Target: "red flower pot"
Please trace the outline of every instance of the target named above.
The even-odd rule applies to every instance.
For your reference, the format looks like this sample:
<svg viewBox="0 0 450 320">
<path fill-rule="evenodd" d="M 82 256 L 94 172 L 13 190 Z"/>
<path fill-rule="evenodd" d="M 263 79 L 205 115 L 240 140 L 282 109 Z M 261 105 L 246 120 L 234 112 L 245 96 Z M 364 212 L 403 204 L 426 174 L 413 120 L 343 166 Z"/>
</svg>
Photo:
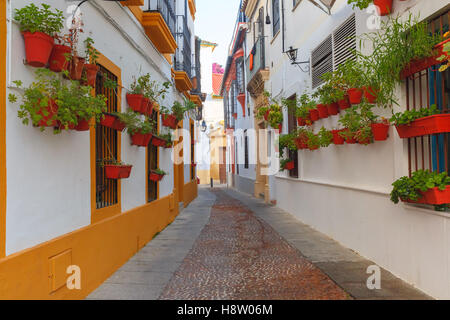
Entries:
<svg viewBox="0 0 450 320">
<path fill-rule="evenodd" d="M 350 104 L 360 104 L 362 99 L 363 94 L 363 90 L 358 88 L 351 88 L 347 90 L 347 92 L 349 99 Z"/>
<path fill-rule="evenodd" d="M 70 63 L 70 78 L 73 80 L 80 80 L 82 76 L 83 68 L 84 70 L 85 59 L 80 57 L 73 57 Z"/>
<path fill-rule="evenodd" d="M 331 104 L 327 104 L 327 108 L 329 116 L 330 115 L 337 115 L 339 112 L 339 105 L 337 103 L 333 103 Z"/>
<path fill-rule="evenodd" d="M 319 118 L 324 119 L 322 118 L 327 118 L 329 116 L 327 106 L 323 104 L 319 104 L 318 103 L 317 108 L 319 114 Z"/>
<path fill-rule="evenodd" d="M 143 113 L 146 115 L 151 116 L 151 115 L 153 111 L 154 104 L 152 100 L 144 97 L 143 102 Z"/>
<path fill-rule="evenodd" d="M 340 110 L 344 110 L 351 107 L 351 104 L 350 104 L 348 96 L 346 95 L 343 99 L 338 101 L 339 108 Z"/>
<path fill-rule="evenodd" d="M 58 110 L 58 106 L 54 100 L 50 99 L 48 103 L 47 107 L 41 107 L 39 111 L 36 113 L 42 116 L 41 120 L 39 120 L 38 125 L 40 127 L 55 127 L 58 125 L 58 121 L 55 119 L 57 115 Z M 46 116 L 44 112 L 48 114 Z"/>
<path fill-rule="evenodd" d="M 420 192 L 423 196 L 416 201 L 402 199 L 402 201 L 412 203 L 428 204 L 432 205 L 436 205 L 449 204 L 450 202 L 450 186 L 446 186 L 446 189 L 442 191 L 437 188 L 438 187 L 432 188 L 424 192 Z"/>
<path fill-rule="evenodd" d="M 164 147 L 166 143 L 166 141 L 165 140 L 160 138 L 156 136 L 153 136 L 151 140 L 153 146 L 158 147 Z"/>
<path fill-rule="evenodd" d="M 414 121 L 407 125 L 402 125 L 396 126 L 397 131 L 401 139 L 402 138 L 408 138 L 434 134 L 450 132 L 450 114 L 438 114 L 418 119 Z"/>
<path fill-rule="evenodd" d="M 307 148 L 310 148 L 308 149 L 312 151 L 320 149 L 319 148 L 319 146 L 311 146 Z"/>
<path fill-rule="evenodd" d="M 37 32 L 33 33 L 27 31 L 23 32 L 25 47 L 26 60 L 28 64 L 34 67 L 43 67 L 47 65 L 54 45 L 54 38 L 46 34 L 41 32 Z"/>
<path fill-rule="evenodd" d="M 94 64 L 86 64 L 85 63 L 84 68 L 86 71 L 87 84 L 92 87 L 94 87 L 95 86 L 97 74 L 99 70 L 99 66 Z"/>
<path fill-rule="evenodd" d="M 286 163 L 284 167 L 285 170 L 293 170 L 295 166 L 294 161 L 289 161 L 291 162 Z"/>
<path fill-rule="evenodd" d="M 385 123 L 372 123 L 371 125 L 373 136 L 375 141 L 384 141 L 388 138 L 389 124 Z"/>
<path fill-rule="evenodd" d="M 134 111 L 138 112 L 142 112 L 143 100 L 144 99 L 143 95 L 139 94 L 127 94 L 126 97 L 127 102 L 130 108 Z"/>
<path fill-rule="evenodd" d="M 105 172 L 105 177 L 108 179 L 124 179 L 129 178 L 131 172 L 132 166 L 130 165 L 106 165 L 104 166 Z"/>
<path fill-rule="evenodd" d="M 378 15 L 383 16 L 390 14 L 392 11 L 393 0 L 373 0 L 373 2 L 376 7 Z"/>
<path fill-rule="evenodd" d="M 119 131 L 123 131 L 125 129 L 126 125 L 122 122 L 120 120 L 118 117 L 110 114 L 104 114 L 104 116 L 102 120 L 100 121 L 100 125 Z"/>
<path fill-rule="evenodd" d="M 177 121 L 176 117 L 170 114 L 163 114 L 162 117 L 162 121 L 164 126 L 169 127 L 173 129 L 176 129 L 177 125 Z"/>
<path fill-rule="evenodd" d="M 78 124 L 75 126 L 75 130 L 78 131 L 86 131 L 90 130 L 89 121 L 90 120 L 86 120 L 82 119 L 84 120 L 78 120 Z"/>
<path fill-rule="evenodd" d="M 363 87 L 364 95 L 364 96 L 367 102 L 372 104 L 376 103 L 377 95 L 374 89 L 370 87 Z"/>
<path fill-rule="evenodd" d="M 52 52 L 49 59 L 49 69 L 55 72 L 59 72 L 68 70 L 69 66 L 69 61 L 66 57 L 71 54 L 71 49 L 69 46 L 61 45 L 54 45 Z"/>
<path fill-rule="evenodd" d="M 200 184 L 200 180 L 197 176 L 196 182 L 197 180 L 197 184 Z"/>
<path fill-rule="evenodd" d="M 301 117 L 297 117 L 297 122 L 298 126 L 305 126 L 306 124 L 306 120 Z"/>
<path fill-rule="evenodd" d="M 307 147 L 307 145 L 305 139 L 301 137 L 298 137 L 297 139 L 296 137 L 294 141 L 298 150 L 306 149 Z"/>
<path fill-rule="evenodd" d="M 264 120 L 267 121 L 268 121 L 268 117 L 269 117 L 270 110 L 267 110 L 265 114 L 264 115 Z"/>
<path fill-rule="evenodd" d="M 357 142 L 357 141 L 354 136 L 350 137 L 346 137 L 344 138 L 346 143 L 349 144 L 356 144 Z M 340 131 L 344 132 L 349 130 L 348 129 L 343 129 Z"/>
<path fill-rule="evenodd" d="M 340 130 L 332 130 L 331 132 L 333 135 L 333 143 L 336 145 L 343 145 L 345 141 L 345 139 L 339 135 L 339 131 L 340 133 L 342 130 L 342 129 Z"/>
<path fill-rule="evenodd" d="M 156 174 L 158 173 L 151 172 L 149 176 L 149 179 L 152 181 L 157 182 L 161 181 L 164 176 L 165 175 Z"/>
<path fill-rule="evenodd" d="M 311 121 L 315 121 L 319 120 L 319 113 L 317 109 L 311 109 L 313 110 L 309 110 L 310 118 Z"/>
<path fill-rule="evenodd" d="M 136 133 L 131 136 L 132 141 L 132 145 L 140 146 L 142 147 L 146 147 L 149 145 L 150 141 L 152 138 L 152 134 L 146 134 Z"/>
<path fill-rule="evenodd" d="M 279 132 L 281 133 L 282 131 L 282 124 L 279 124 L 278 127 Z"/>
</svg>

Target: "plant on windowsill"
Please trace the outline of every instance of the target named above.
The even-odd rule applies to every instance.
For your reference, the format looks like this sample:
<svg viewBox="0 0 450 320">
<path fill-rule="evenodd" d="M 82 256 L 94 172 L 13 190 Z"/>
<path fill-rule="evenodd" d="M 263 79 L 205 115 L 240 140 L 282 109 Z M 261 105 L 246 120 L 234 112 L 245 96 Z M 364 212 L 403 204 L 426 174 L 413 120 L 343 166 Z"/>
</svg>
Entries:
<svg viewBox="0 0 450 320">
<path fill-rule="evenodd" d="M 76 81 L 64 81 L 50 70 L 41 68 L 36 70 L 36 79 L 28 88 L 23 88 L 24 92 L 21 97 L 22 103 L 19 108 L 18 116 L 26 126 L 30 123 L 44 131 L 45 127 L 54 127 L 54 134 L 60 133 L 63 130 L 73 129 L 79 131 L 84 131 L 89 130 L 89 122 L 92 117 L 98 122 L 106 108 L 106 99 L 103 95 L 91 96 L 91 87 L 87 86 L 82 86 Z M 18 99 L 15 94 L 10 94 L 8 98 L 11 103 L 15 103 Z M 22 88 L 22 81 L 18 80 L 13 82 L 18 88 Z"/>
<path fill-rule="evenodd" d="M 450 124 L 450 114 L 441 114 L 441 111 L 434 104 L 429 108 L 421 108 L 417 110 L 408 110 L 394 114 L 390 121 L 395 125 L 400 138 L 408 138 L 421 136 L 449 132 Z"/>
<path fill-rule="evenodd" d="M 286 170 L 290 170 L 294 169 L 295 165 L 294 161 L 293 161 L 290 159 L 281 159 L 280 162 L 280 171 Z"/>
<path fill-rule="evenodd" d="M 133 166 L 114 159 L 110 160 L 103 160 L 100 165 L 104 168 L 105 172 L 105 175 L 106 179 L 111 179 L 115 180 L 122 179 L 126 179 L 130 177 L 131 171 Z"/>
<path fill-rule="evenodd" d="M 288 134 L 283 134 L 279 136 L 279 149 L 280 157 L 283 157 L 285 149 L 286 148 L 290 150 L 291 151 L 296 151 L 297 149 L 296 142 L 295 144 L 295 139 L 297 136 L 296 134 L 292 133 Z"/>
<path fill-rule="evenodd" d="M 164 171 L 158 168 L 150 171 L 149 179 L 152 181 L 157 182 L 162 180 L 165 175 L 167 175 L 168 174 Z"/>
<path fill-rule="evenodd" d="M 89 37 L 84 40 L 85 48 L 85 60 L 86 62 L 84 66 L 87 84 L 92 87 L 96 86 L 95 85 L 97 74 L 99 70 L 99 66 L 97 65 L 97 61 L 100 53 L 93 47 L 94 43 L 94 40 Z"/>
<path fill-rule="evenodd" d="M 20 30 L 24 36 L 26 56 L 27 63 L 34 67 L 42 67 L 46 66 L 49 60 L 52 49 L 54 45 L 54 36 L 64 28 L 64 16 L 62 11 L 56 9 L 52 11 L 50 6 L 46 4 L 42 4 L 40 8 L 32 3 L 20 9 L 15 9 L 14 18 L 20 25 Z"/>
<path fill-rule="evenodd" d="M 450 179 L 446 172 L 441 173 L 433 172 L 426 170 L 420 170 L 412 173 L 411 177 L 404 176 L 392 183 L 393 189 L 390 196 L 392 201 L 396 204 L 400 201 L 415 203 L 428 204 L 438 206 L 446 205 L 450 203 Z M 436 209 L 442 208 L 441 206 Z"/>
</svg>

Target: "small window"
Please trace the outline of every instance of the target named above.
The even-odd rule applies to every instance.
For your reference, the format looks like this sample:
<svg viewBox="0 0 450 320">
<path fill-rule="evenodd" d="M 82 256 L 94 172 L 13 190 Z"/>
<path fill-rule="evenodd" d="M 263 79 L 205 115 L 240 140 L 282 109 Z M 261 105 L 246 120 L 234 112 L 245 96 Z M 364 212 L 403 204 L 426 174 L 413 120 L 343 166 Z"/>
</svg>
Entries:
<svg viewBox="0 0 450 320">
<path fill-rule="evenodd" d="M 317 48 L 313 50 L 311 57 L 312 73 L 312 87 L 315 88 L 322 84 L 325 81 L 322 79 L 322 75 L 328 72 L 332 72 L 333 70 L 332 42 L 332 37 L 331 35 L 321 43 Z"/>
<path fill-rule="evenodd" d="M 275 36 L 278 32 L 280 29 L 280 15 L 279 4 L 279 0 L 272 0 L 272 4 L 273 28 L 273 36 Z"/>
</svg>

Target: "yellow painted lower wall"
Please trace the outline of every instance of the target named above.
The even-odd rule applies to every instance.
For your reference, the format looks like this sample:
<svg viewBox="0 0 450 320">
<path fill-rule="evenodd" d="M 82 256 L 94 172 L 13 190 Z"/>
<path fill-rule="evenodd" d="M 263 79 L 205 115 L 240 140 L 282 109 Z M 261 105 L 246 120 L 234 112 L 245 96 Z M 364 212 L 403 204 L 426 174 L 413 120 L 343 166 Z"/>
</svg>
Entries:
<svg viewBox="0 0 450 320">
<path fill-rule="evenodd" d="M 198 195 L 198 186 L 197 181 L 194 180 L 184 185 L 183 196 L 184 207 L 187 207 Z"/>
<path fill-rule="evenodd" d="M 208 170 L 197 170 L 197 175 L 200 180 L 200 184 L 210 184 L 210 171 Z"/>
<path fill-rule="evenodd" d="M 0 260 L 0 299 L 83 299 L 101 284 L 159 232 L 174 220 L 178 214 L 178 206 L 173 206 L 173 194 L 154 202 L 104 220 L 34 247 L 9 256 Z M 65 284 L 67 277 L 66 270 L 69 265 L 78 265 L 81 270 L 81 290 L 69 290 Z M 193 186 L 186 187 L 189 197 L 193 196 Z"/>
</svg>

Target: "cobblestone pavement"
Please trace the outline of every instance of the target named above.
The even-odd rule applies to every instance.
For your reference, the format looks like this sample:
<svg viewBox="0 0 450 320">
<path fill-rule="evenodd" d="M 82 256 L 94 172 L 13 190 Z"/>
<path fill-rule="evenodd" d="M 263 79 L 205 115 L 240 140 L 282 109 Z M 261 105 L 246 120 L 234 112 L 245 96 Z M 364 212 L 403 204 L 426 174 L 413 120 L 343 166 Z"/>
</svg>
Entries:
<svg viewBox="0 0 450 320">
<path fill-rule="evenodd" d="M 216 197 L 216 201 L 212 208 L 210 219 L 190 251 L 161 294 L 160 299 L 256 299 L 260 300 L 269 299 L 348 299 L 349 295 L 333 282 L 330 278 L 302 256 L 300 252 L 283 239 L 267 223 L 260 219 L 244 204 L 219 189 L 212 191 Z"/>
</svg>

